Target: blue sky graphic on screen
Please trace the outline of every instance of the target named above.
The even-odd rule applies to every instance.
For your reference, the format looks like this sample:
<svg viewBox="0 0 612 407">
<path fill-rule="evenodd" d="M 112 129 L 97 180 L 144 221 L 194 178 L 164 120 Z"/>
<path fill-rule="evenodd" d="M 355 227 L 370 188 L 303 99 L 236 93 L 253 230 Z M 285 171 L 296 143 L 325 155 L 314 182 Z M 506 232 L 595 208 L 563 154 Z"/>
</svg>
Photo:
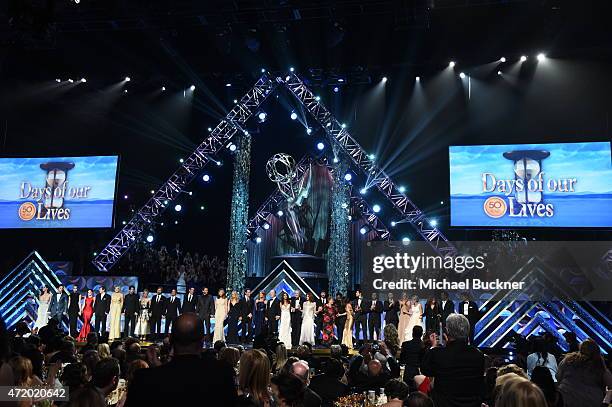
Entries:
<svg viewBox="0 0 612 407">
<path fill-rule="evenodd" d="M 612 227 L 612 160 L 609 142 L 589 142 L 584 143 L 453 146 L 449 147 L 451 215 L 451 226 L 510 227 Z"/>
<path fill-rule="evenodd" d="M 15 158 L 0 158 L 0 228 L 90 228 L 113 227 L 113 212 L 118 160 L 118 156 L 94 156 L 90 157 Z"/>
</svg>

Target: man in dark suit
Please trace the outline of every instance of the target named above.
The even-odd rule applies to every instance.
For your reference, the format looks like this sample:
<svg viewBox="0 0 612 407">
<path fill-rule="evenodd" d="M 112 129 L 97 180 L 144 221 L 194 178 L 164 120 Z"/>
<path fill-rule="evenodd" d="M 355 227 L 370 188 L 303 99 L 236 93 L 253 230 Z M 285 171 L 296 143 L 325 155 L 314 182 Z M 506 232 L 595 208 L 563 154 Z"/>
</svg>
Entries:
<svg viewBox="0 0 612 407">
<path fill-rule="evenodd" d="M 472 302 L 469 295 L 466 291 L 460 295 L 462 300 L 459 304 L 457 312 L 465 316 L 468 320 L 470 325 L 469 340 L 470 345 L 474 342 L 475 326 L 480 317 L 478 308 L 477 304 L 473 301 Z"/>
<path fill-rule="evenodd" d="M 151 304 L 150 309 L 151 313 L 150 322 L 151 332 L 153 337 L 159 337 L 162 332 L 161 328 L 162 322 L 162 318 L 164 314 L 166 306 L 166 298 L 163 294 L 163 290 L 162 287 L 158 287 L 156 293 L 151 300 Z"/>
<path fill-rule="evenodd" d="M 344 367 L 341 361 L 334 358 L 328 359 L 323 368 L 323 374 L 315 376 L 311 379 L 309 388 L 321 397 L 323 406 L 333 406 L 334 401 L 338 398 L 346 395 L 350 393 L 350 389 L 348 385 L 341 382 L 341 380 L 345 373 Z"/>
<path fill-rule="evenodd" d="M 192 405 L 195 400 L 200 400 L 203 404 L 213 406 L 235 406 L 237 396 L 234 384 L 234 372 L 230 366 L 213 358 L 203 358 L 201 354 L 204 337 L 204 330 L 203 321 L 196 315 L 189 312 L 180 316 L 175 322 L 170 340 L 174 355 L 171 361 L 158 367 L 137 370 L 130 384 L 130 388 L 125 405 L 129 407 L 138 407 L 150 405 L 183 406 Z"/>
<path fill-rule="evenodd" d="M 274 335 L 275 337 L 278 333 L 278 325 L 280 318 L 281 313 L 280 306 L 280 300 L 276 296 L 275 290 L 270 290 L 269 295 L 270 299 L 268 301 L 267 305 L 266 315 L 268 319 L 269 331 L 269 335 Z"/>
<path fill-rule="evenodd" d="M 123 336 L 134 336 L 136 321 L 140 308 L 139 300 L 138 296 L 135 292 L 135 287 L 130 285 L 129 289 L 128 294 L 125 295 L 124 300 L 122 312 L 124 313 L 124 329 Z"/>
<path fill-rule="evenodd" d="M 470 330 L 469 321 L 463 314 L 452 314 L 447 318 L 445 338 L 446 347 L 437 347 L 438 340 L 435 333 L 430 334 L 430 339 L 434 347 L 426 352 L 423 358 L 421 366 L 421 373 L 434 379 L 435 383 L 431 396 L 437 407 L 480 407 L 483 393 L 485 356 L 475 347 L 468 345 L 468 338 Z"/>
<path fill-rule="evenodd" d="M 297 290 L 293 292 L 293 296 L 290 301 L 291 328 L 292 343 L 296 345 L 299 344 L 300 336 L 301 332 L 302 316 L 304 299 L 301 296 L 301 292 Z"/>
<path fill-rule="evenodd" d="M 195 294 L 195 289 L 194 287 L 190 287 L 187 294 L 184 298 L 182 306 L 181 313 L 192 312 L 196 312 L 197 302 L 197 297 Z"/>
<path fill-rule="evenodd" d="M 299 360 L 301 361 L 296 362 L 291 366 L 290 373 L 300 379 L 306 387 L 304 393 L 302 405 L 304 407 L 322 407 L 322 400 L 320 396 L 310 388 L 309 364 L 303 360 Z"/>
<path fill-rule="evenodd" d="M 403 381 L 409 385 L 412 391 L 416 390 L 413 379 L 415 375 L 419 374 L 419 370 L 425 352 L 425 348 L 422 339 L 423 331 L 423 327 L 419 325 L 414 325 L 412 332 L 412 339 L 409 341 L 402 342 L 399 363 L 405 365 Z"/>
<path fill-rule="evenodd" d="M 247 343 L 251 342 L 252 338 L 253 330 L 252 320 L 254 307 L 254 300 L 251 296 L 251 290 L 247 288 L 244 292 L 244 297 L 240 303 L 242 320 L 241 321 L 241 339 L 243 343 Z"/>
<path fill-rule="evenodd" d="M 321 291 L 319 300 L 316 300 L 315 316 L 314 321 L 315 319 L 315 343 L 320 343 L 321 332 L 323 328 L 323 321 L 324 307 L 327 302 L 327 295 L 326 291 Z"/>
<path fill-rule="evenodd" d="M 360 332 L 364 333 L 362 343 L 368 341 L 367 331 L 367 327 L 368 307 L 365 300 L 363 299 L 361 291 L 357 290 L 355 294 L 356 297 L 353 303 L 353 308 L 355 315 L 355 335 L 358 342 L 360 340 L 359 336 Z"/>
<path fill-rule="evenodd" d="M 397 328 L 399 324 L 399 301 L 395 300 L 392 292 L 390 292 L 387 299 L 384 303 L 383 308 L 384 306 L 385 318 L 385 325 L 392 324 Z"/>
<path fill-rule="evenodd" d="M 177 296 L 177 290 L 172 288 L 170 298 L 167 299 L 164 313 L 166 322 L 165 325 L 165 334 L 169 334 L 170 329 L 174 322 L 178 318 L 181 308 L 181 304 L 180 300 Z"/>
<path fill-rule="evenodd" d="M 110 310 L 110 306 L 111 300 L 110 295 L 107 294 L 105 287 L 101 286 L 99 288 L 99 293 L 96 295 L 94 308 L 95 322 L 95 332 L 99 334 L 101 338 L 105 336 L 106 330 L 107 316 Z"/>
<path fill-rule="evenodd" d="M 442 290 L 441 295 L 440 307 L 441 319 L 442 326 L 444 329 L 446 322 L 446 318 L 451 314 L 455 312 L 455 306 L 454 301 L 450 300 L 448 292 Z"/>
<path fill-rule="evenodd" d="M 372 293 L 372 301 L 368 305 L 368 323 L 370 340 L 380 340 L 381 338 L 380 334 L 381 326 L 381 318 L 383 310 L 383 306 L 382 302 L 378 300 L 378 296 L 376 293 Z M 376 333 L 376 337 L 374 336 Z"/>
<path fill-rule="evenodd" d="M 69 296 L 68 314 L 69 320 L 69 326 L 70 334 L 73 338 L 77 338 L 79 332 L 77 328 L 77 324 L 80 310 L 80 302 L 81 296 L 79 292 L 76 284 L 73 284 L 72 291 Z"/>
<path fill-rule="evenodd" d="M 204 324 L 205 328 L 205 342 L 211 342 L 212 340 L 211 324 L 210 319 L 214 312 L 214 301 L 213 297 L 209 293 L 208 287 L 203 287 L 202 294 L 198 299 L 196 310 L 199 316 L 202 320 Z"/>
</svg>

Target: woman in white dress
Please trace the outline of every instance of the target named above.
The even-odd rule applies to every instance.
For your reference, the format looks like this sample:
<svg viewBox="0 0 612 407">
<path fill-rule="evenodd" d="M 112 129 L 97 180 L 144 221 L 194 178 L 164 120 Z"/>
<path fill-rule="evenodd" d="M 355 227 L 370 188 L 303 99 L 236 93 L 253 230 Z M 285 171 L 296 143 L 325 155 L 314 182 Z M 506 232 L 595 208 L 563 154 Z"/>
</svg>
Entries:
<svg viewBox="0 0 612 407">
<path fill-rule="evenodd" d="M 145 341 L 146 337 L 150 332 L 149 322 L 150 316 L 150 309 L 151 301 L 149 297 L 149 291 L 145 288 L 139 302 L 140 306 L 139 313 L 137 317 L 137 322 L 135 328 L 135 334 L 139 337 L 141 341 Z"/>
<path fill-rule="evenodd" d="M 303 316 L 301 328 L 301 332 L 299 344 L 309 343 L 313 345 L 315 344 L 314 329 L 314 316 L 316 305 L 312 293 L 307 293 L 306 300 L 303 305 Z"/>
<path fill-rule="evenodd" d="M 291 312 L 290 314 L 291 304 L 290 299 L 287 293 L 283 292 L 281 295 L 281 306 L 280 304 L 281 313 L 279 331 L 279 341 L 283 343 L 287 349 L 292 349 L 291 336 Z"/>
<path fill-rule="evenodd" d="M 414 326 L 418 325 L 422 326 L 423 309 L 418 297 L 419 296 L 414 295 L 411 300 L 409 310 L 409 314 L 410 318 L 406 327 L 404 341 L 408 341 L 412 339 L 412 331 Z"/>
<path fill-rule="evenodd" d="M 215 301 L 215 326 L 214 330 L 213 343 L 217 341 L 225 341 L 224 328 L 224 322 L 227 316 L 228 310 L 228 300 L 225 293 L 224 289 L 219 289 L 218 293 L 218 297 Z"/>
<path fill-rule="evenodd" d="M 37 317 L 33 329 L 34 333 L 37 333 L 39 329 L 47 325 L 49 318 L 49 306 L 52 296 L 47 287 L 43 286 L 41 290 L 41 293 L 38 299 L 38 304 Z"/>
</svg>

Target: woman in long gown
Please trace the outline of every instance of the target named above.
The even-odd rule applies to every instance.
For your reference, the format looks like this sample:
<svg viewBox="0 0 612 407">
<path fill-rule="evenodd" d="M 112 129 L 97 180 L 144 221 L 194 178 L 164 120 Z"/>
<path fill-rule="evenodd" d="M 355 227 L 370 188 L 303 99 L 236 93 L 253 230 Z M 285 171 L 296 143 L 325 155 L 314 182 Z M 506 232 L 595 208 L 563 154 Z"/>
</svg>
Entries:
<svg viewBox="0 0 612 407">
<path fill-rule="evenodd" d="M 412 339 L 412 333 L 413 327 L 418 325 L 422 326 L 423 309 L 418 297 L 418 296 L 414 295 L 410 303 L 410 308 L 409 312 L 410 318 L 407 326 L 405 332 L 405 340 L 408 341 Z"/>
<path fill-rule="evenodd" d="M 229 310 L 227 319 L 228 323 L 228 329 L 227 342 L 231 344 L 235 344 L 239 343 L 238 330 L 238 324 L 241 317 L 241 311 L 240 300 L 237 291 L 232 291 L 229 302 Z"/>
<path fill-rule="evenodd" d="M 115 286 L 113 294 L 111 296 L 111 302 L 109 314 L 110 323 L 109 336 L 109 341 L 112 341 L 121 337 L 120 326 L 121 328 L 121 314 L 123 306 L 124 297 L 120 290 L 120 286 Z"/>
<path fill-rule="evenodd" d="M 336 314 L 336 309 L 334 305 L 334 298 L 331 296 L 329 296 L 326 303 L 323 308 L 323 316 L 322 339 L 322 343 L 327 346 L 331 346 L 336 338 L 334 333 L 334 329 Z"/>
<path fill-rule="evenodd" d="M 49 318 L 49 305 L 52 297 L 49 291 L 48 287 L 44 286 L 41 289 L 41 293 L 38 299 L 38 304 L 37 317 L 33 329 L 34 333 L 37 333 L 39 329 L 47 325 Z"/>
<path fill-rule="evenodd" d="M 225 293 L 225 289 L 219 289 L 218 293 L 218 297 L 215 301 L 215 325 L 213 339 L 213 343 L 217 341 L 225 341 L 224 326 L 225 320 L 227 316 L 228 312 L 228 300 Z"/>
<path fill-rule="evenodd" d="M 150 332 L 149 320 L 150 318 L 150 309 L 151 301 L 149 297 L 149 293 L 148 289 L 144 289 L 141 297 L 139 303 L 140 307 L 135 328 L 135 334 L 139 337 L 141 341 L 145 341 L 146 337 Z"/>
<path fill-rule="evenodd" d="M 291 325 L 291 304 L 289 296 L 286 292 L 282 292 L 281 297 L 281 305 L 280 303 L 281 314 L 279 328 L 279 341 L 283 343 L 287 349 L 291 349 L 292 345 L 291 332 L 292 332 Z"/>
<path fill-rule="evenodd" d="M 353 349 L 353 331 L 354 317 L 353 308 L 350 301 L 346 301 L 345 307 L 346 321 L 344 325 L 342 340 L 342 344 L 346 345 L 349 349 Z"/>
<path fill-rule="evenodd" d="M 301 328 L 301 332 L 299 344 L 309 343 L 313 346 L 315 342 L 314 331 L 314 314 L 316 306 L 312 293 L 307 293 L 306 300 L 303 305 L 303 316 Z"/>
<path fill-rule="evenodd" d="M 80 314 L 83 320 L 83 322 L 78 338 L 79 341 L 86 341 L 88 335 L 92 329 L 91 325 L 91 321 L 93 314 L 95 302 L 95 298 L 92 289 L 88 289 L 86 296 L 83 302 L 80 307 Z"/>
<path fill-rule="evenodd" d="M 399 302 L 400 306 L 400 314 L 398 328 L 398 333 L 400 341 L 400 346 L 405 340 L 405 334 L 410 318 L 410 301 L 407 294 L 404 291 Z"/>
<path fill-rule="evenodd" d="M 258 298 L 256 299 L 254 304 L 253 315 L 254 335 L 255 337 L 265 332 L 266 332 L 266 323 L 265 319 L 266 307 L 266 295 L 263 291 L 258 294 Z"/>
</svg>

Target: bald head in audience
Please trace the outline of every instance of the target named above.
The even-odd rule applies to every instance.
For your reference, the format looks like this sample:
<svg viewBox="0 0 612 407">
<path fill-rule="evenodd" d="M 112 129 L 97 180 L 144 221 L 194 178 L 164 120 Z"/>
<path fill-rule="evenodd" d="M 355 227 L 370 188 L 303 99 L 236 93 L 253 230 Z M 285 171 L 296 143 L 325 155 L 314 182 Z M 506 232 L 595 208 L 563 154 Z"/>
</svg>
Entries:
<svg viewBox="0 0 612 407">
<path fill-rule="evenodd" d="M 173 331 L 171 337 L 171 343 L 174 349 L 174 353 L 177 355 L 182 354 L 200 354 L 202 349 L 202 345 L 204 338 L 204 329 L 203 322 L 197 314 L 189 312 L 179 316 L 173 324 Z"/>
<path fill-rule="evenodd" d="M 300 379 L 303 383 L 308 384 L 309 384 L 310 379 L 309 374 L 309 367 L 308 363 L 302 360 L 299 361 L 294 363 L 291 367 L 291 373 Z"/>
<path fill-rule="evenodd" d="M 381 373 L 382 369 L 382 365 L 380 361 L 373 359 L 375 360 L 371 360 L 368 364 L 368 375 L 371 376 L 377 376 Z"/>
</svg>

